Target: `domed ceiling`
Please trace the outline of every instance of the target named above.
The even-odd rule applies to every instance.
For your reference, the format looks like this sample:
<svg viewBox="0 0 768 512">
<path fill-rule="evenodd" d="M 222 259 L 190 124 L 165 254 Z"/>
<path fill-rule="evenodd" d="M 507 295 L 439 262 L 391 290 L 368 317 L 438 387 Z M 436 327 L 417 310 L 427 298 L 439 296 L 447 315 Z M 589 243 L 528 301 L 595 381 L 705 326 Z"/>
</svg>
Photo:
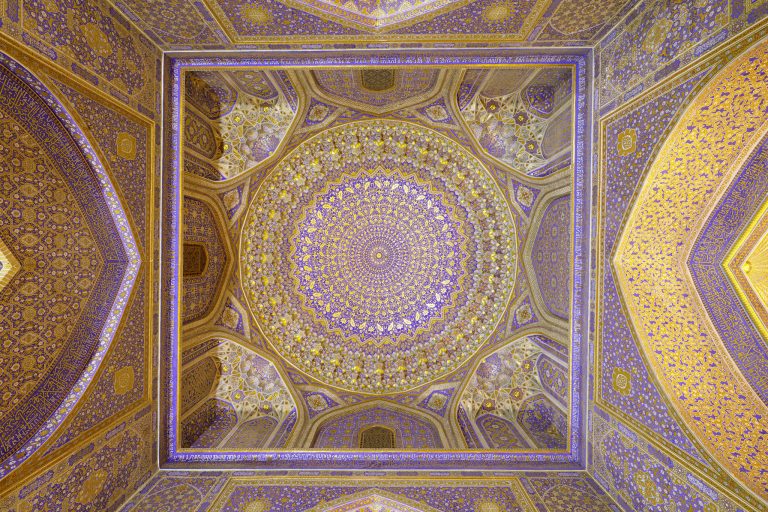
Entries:
<svg viewBox="0 0 768 512">
<path fill-rule="evenodd" d="M 403 391 L 441 377 L 462 365 L 486 340 L 505 311 L 514 287 L 517 252 L 516 229 L 508 203 L 480 162 L 451 140 L 436 132 L 404 122 L 376 120 L 342 125 L 326 130 L 295 148 L 261 184 L 249 207 L 241 239 L 240 258 L 243 287 L 253 315 L 266 337 L 285 360 L 325 384 L 356 392 L 379 393 Z"/>
<path fill-rule="evenodd" d="M 491 450 L 527 460 L 543 453 L 562 460 L 574 447 L 578 398 L 571 328 L 572 256 L 574 65 L 491 68 L 341 68 L 274 70 L 224 67 L 185 71 L 180 104 L 182 116 L 183 220 L 180 365 L 175 386 L 183 399 L 170 420 L 178 425 L 177 456 L 217 461 L 223 450 L 236 450 L 244 460 L 262 449 L 310 454 L 313 448 L 423 450 Z"/>
</svg>

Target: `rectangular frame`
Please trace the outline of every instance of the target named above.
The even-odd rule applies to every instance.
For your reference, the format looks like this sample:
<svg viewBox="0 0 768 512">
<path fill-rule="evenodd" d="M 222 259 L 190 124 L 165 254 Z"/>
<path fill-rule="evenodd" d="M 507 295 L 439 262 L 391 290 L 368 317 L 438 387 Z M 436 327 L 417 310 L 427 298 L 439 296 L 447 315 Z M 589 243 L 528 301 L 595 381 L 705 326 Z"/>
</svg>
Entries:
<svg viewBox="0 0 768 512">
<path fill-rule="evenodd" d="M 162 204 L 162 234 L 160 346 L 159 447 L 161 468 L 204 468 L 228 464 L 234 469 L 341 471 L 358 470 L 420 471 L 485 471 L 494 473 L 527 470 L 583 470 L 586 466 L 586 413 L 589 379 L 585 378 L 588 352 L 585 345 L 590 332 L 590 250 L 592 182 L 591 173 L 591 133 L 587 128 L 587 121 L 592 115 L 592 88 L 586 77 L 592 73 L 592 51 L 577 50 L 556 52 L 505 49 L 449 50 L 416 50 L 383 50 L 304 52 L 254 52 L 245 57 L 217 54 L 166 55 L 164 79 L 164 154 Z M 555 454 L 493 451 L 414 451 L 402 452 L 279 450 L 253 452 L 203 453 L 178 450 L 175 442 L 178 432 L 176 395 L 180 363 L 177 349 L 180 329 L 180 269 L 182 186 L 180 121 L 181 83 L 182 72 L 198 68 L 247 67 L 289 68 L 308 67 L 380 66 L 399 67 L 410 65 L 424 67 L 498 67 L 512 65 L 572 65 L 575 71 L 574 94 L 575 121 L 573 165 L 574 192 L 573 209 L 573 278 L 571 328 L 572 391 L 571 400 L 571 435 L 568 452 Z"/>
</svg>

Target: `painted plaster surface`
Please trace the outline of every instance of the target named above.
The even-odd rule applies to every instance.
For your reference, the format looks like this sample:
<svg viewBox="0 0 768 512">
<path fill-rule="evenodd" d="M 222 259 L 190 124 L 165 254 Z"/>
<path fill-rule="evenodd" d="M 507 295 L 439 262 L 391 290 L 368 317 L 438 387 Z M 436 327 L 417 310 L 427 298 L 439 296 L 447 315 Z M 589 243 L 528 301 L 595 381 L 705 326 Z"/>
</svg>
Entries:
<svg viewBox="0 0 768 512">
<path fill-rule="evenodd" d="M 107 3 L 102 1 L 74 2 L 67 0 L 48 2 L 38 0 L 3 2 L 1 32 L 50 61 L 59 64 L 71 73 L 151 118 L 156 116 L 155 95 L 157 88 L 157 67 L 159 63 L 159 51 L 147 38 L 132 27 L 129 21 Z"/>
<path fill-rule="evenodd" d="M 768 481 L 762 469 L 768 464 L 765 435 L 766 407 L 728 356 L 724 341 L 709 325 L 699 303 L 695 302 L 694 283 L 684 273 L 687 254 L 690 250 L 689 233 L 698 233 L 713 200 L 712 192 L 726 186 L 738 168 L 730 164 L 743 161 L 745 148 L 750 148 L 762 137 L 764 116 L 752 114 L 765 111 L 766 83 L 763 77 L 766 63 L 765 46 L 760 44 L 735 60 L 703 88 L 667 139 L 645 181 L 620 240 L 615 261 L 619 285 L 636 328 L 639 340 L 666 392 L 697 437 L 736 477 L 759 495 L 768 495 Z"/>
<path fill-rule="evenodd" d="M 2 457 L 5 462 L 3 473 L 17 466 L 47 439 L 82 395 L 114 337 L 139 269 L 140 257 L 124 211 L 106 171 L 76 124 L 46 87 L 15 61 L 2 53 L 2 79 L 5 101 L 1 108 L 7 140 L 3 156 L 5 190 L 16 192 L 3 197 L 6 217 L 2 237 L 18 250 L 24 269 L 3 291 L 2 309 L 8 348 L 16 344 L 17 350 L 9 350 L 8 379 L 0 423 L 5 430 Z M 56 342 L 48 344 L 38 343 L 42 338 L 54 338 Z M 24 451 L 11 460 L 9 456 L 23 447 Z"/>
<path fill-rule="evenodd" d="M 1 194 L 4 212 L 26 210 L 26 226 L 2 222 L 8 228 L 15 225 L 13 237 L 26 237 L 26 246 L 12 242 L 13 251 L 23 253 L 16 272 L 1 292 L 14 291 L 23 302 L 0 300 L 3 309 L 39 305 L 35 318 L 1 314 L 3 336 L 12 331 L 25 342 L 23 373 L 3 364 L 4 387 L 10 371 L 26 383 L 15 390 L 48 397 L 27 401 L 37 407 L 34 413 L 9 412 L 15 418 L 25 418 L 26 427 L 12 427 L 22 438 L 31 429 L 43 426 L 1 472 L 17 468 L 3 479 L 0 510 L 37 510 L 42 509 L 103 510 L 116 507 L 154 471 L 151 443 L 144 442 L 152 433 L 151 392 L 147 376 L 151 374 L 149 323 L 151 307 L 148 295 L 150 267 L 147 256 L 153 245 L 150 195 L 153 171 L 156 74 L 159 51 L 118 13 L 102 2 L 70 3 L 0 2 L 0 44 L 4 74 L 11 69 L 33 92 L 25 98 L 6 75 L 3 80 L 3 103 L 6 123 L 15 118 L 22 128 L 2 137 L 6 148 L 0 159 L 6 186 Z M 27 193 L 14 193 L 7 187 L 14 182 Z M 46 449 L 34 451 L 42 441 L 52 439 Z M 33 341 L 41 332 L 47 343 L 42 345 Z M 6 398 L 13 399 L 10 388 L 3 388 Z M 24 155 L 11 158 L 9 148 Z M 11 435 L 2 438 L 13 445 Z"/>
<path fill-rule="evenodd" d="M 631 205 L 633 191 L 641 184 L 644 171 L 652 162 L 657 150 L 694 89 L 705 75 L 702 73 L 670 86 L 667 90 L 645 100 L 616 119 L 611 118 L 604 129 L 605 145 L 602 208 L 602 267 L 599 361 L 600 389 L 598 398 L 606 401 L 623 413 L 633 418 L 641 425 L 697 459 L 702 460 L 696 449 L 678 424 L 646 366 L 639 348 L 634 342 L 631 320 L 625 314 L 612 270 L 611 258 L 622 226 L 624 213 Z M 624 172 L 613 172 L 621 168 Z"/>
<path fill-rule="evenodd" d="M 761 0 L 754 1 L 734 0 L 685 0 L 681 2 L 670 0 L 648 0 L 639 3 L 626 18 L 606 35 L 599 45 L 600 77 L 598 85 L 599 91 L 599 107 L 602 112 L 613 109 L 651 87 L 655 84 L 762 19 L 768 11 L 768 4 Z"/>
<path fill-rule="evenodd" d="M 264 446 L 274 430 L 286 421 L 296 407 L 293 397 L 273 363 L 256 353 L 228 340 L 219 340 L 202 358 L 183 372 L 185 394 L 182 409 L 185 417 L 182 423 L 187 432 L 184 443 L 187 447 L 204 448 L 215 448 L 223 444 L 228 448 L 258 448 Z"/>
<path fill-rule="evenodd" d="M 565 196 L 555 200 L 550 204 L 545 212 L 536 234 L 531 256 L 536 276 L 545 305 L 551 313 L 562 318 L 568 318 L 570 295 L 570 234 L 571 227 L 570 214 L 570 196 Z"/>
<path fill-rule="evenodd" d="M 395 479 L 385 484 L 364 478 L 354 483 L 339 484 L 339 480 L 319 479 L 311 483 L 301 479 L 260 476 L 256 474 L 231 477 L 225 473 L 210 471 L 204 474 L 180 471 L 158 474 L 121 509 L 126 512 L 151 511 L 162 505 L 182 510 L 290 512 L 301 511 L 324 512 L 378 510 L 369 505 L 385 503 L 387 512 L 478 512 L 521 512 L 525 511 L 560 512 L 579 510 L 594 512 L 616 512 L 620 510 L 586 473 L 541 473 L 524 477 L 518 476 L 503 480 L 453 479 L 434 480 L 424 479 L 411 480 Z"/>
<path fill-rule="evenodd" d="M 218 238 L 237 251 L 240 269 L 226 270 L 212 316 L 182 328 L 181 361 L 193 361 L 210 349 L 209 342 L 224 330 L 242 346 L 252 346 L 272 359 L 296 398 L 296 407 L 269 438 L 266 432 L 275 425 L 265 419 L 235 428 L 230 406 L 203 398 L 213 392 L 222 401 L 220 372 L 212 364 L 200 365 L 193 374 L 182 371 L 170 392 L 180 391 L 181 403 L 171 404 L 167 439 L 174 461 L 237 461 L 238 465 L 265 457 L 261 448 L 284 446 L 286 451 L 267 451 L 277 467 L 361 467 L 396 459 L 406 467 L 418 458 L 431 467 L 466 467 L 463 449 L 494 449 L 494 453 L 476 453 L 478 468 L 504 460 L 521 460 L 534 467 L 545 461 L 570 460 L 581 444 L 580 394 L 580 367 L 568 371 L 570 349 L 579 354 L 579 342 L 567 337 L 532 339 L 534 354 L 526 361 L 509 360 L 529 376 L 531 391 L 509 408 L 501 390 L 498 411 L 473 411 L 473 421 L 457 402 L 476 365 L 494 351 L 521 337 L 522 331 L 548 332 L 565 329 L 542 301 L 538 282 L 516 253 L 537 233 L 552 190 L 568 191 L 585 175 L 567 140 L 560 156 L 544 165 L 540 180 L 499 165 L 476 145 L 452 99 L 465 81 L 463 69 L 416 67 L 399 81 L 400 66 L 346 69 L 340 66 L 291 69 L 279 90 L 297 92 L 299 116 L 271 157 L 222 183 L 187 167 L 192 150 L 184 154 L 184 193 L 212 198 L 225 216 Z M 253 93 L 266 97 L 276 94 L 275 71 L 263 76 L 241 69 L 244 63 L 212 60 L 204 71 L 189 73 L 200 61 L 185 62 L 175 75 L 209 77 L 190 94 L 179 81 L 174 97 L 191 112 L 200 137 L 174 140 L 204 156 L 196 148 L 215 155 L 229 140 L 213 122 L 230 115 L 234 88 L 244 92 L 241 78 L 253 81 Z M 492 75 L 486 90 L 515 93 L 528 112 L 536 112 L 558 135 L 546 151 L 557 153 L 563 139 L 559 124 L 577 107 L 583 113 L 583 74 L 568 66 L 535 68 L 511 65 Z M 362 429 L 382 426 L 396 431 L 423 432 L 394 452 L 366 453 L 358 448 Z M 226 450 L 241 428 L 253 434 L 254 444 L 232 452 Z M 557 256 L 558 275 L 568 275 L 580 256 Z M 561 206 L 560 217 L 582 207 L 577 192 Z M 340 91 L 321 88 L 316 75 L 344 84 Z M 385 114 L 375 114 L 381 96 L 394 95 Z M 565 278 L 555 286 L 583 286 L 583 276 L 575 272 L 572 284 Z M 371 416 L 382 424 L 359 420 L 374 406 L 384 411 Z M 321 431 L 323 450 L 302 452 L 317 440 Z M 490 293 L 510 298 L 508 305 L 488 299 Z M 174 443 L 187 424 L 186 447 Z M 449 450 L 439 456 L 419 453 L 426 448 Z M 514 84 L 505 78 L 525 70 Z M 191 450 L 195 435 L 204 440 Z"/>
<path fill-rule="evenodd" d="M 596 408 L 593 443 L 594 463 L 592 471 L 598 483 L 625 509 L 638 510 L 675 510 L 682 502 L 689 511 L 699 512 L 743 510 L 729 498 L 706 484 L 694 474 L 665 454 L 643 440 L 631 430 L 602 411 Z"/>
<path fill-rule="evenodd" d="M 567 45 L 592 44 L 625 14 L 632 2 L 613 0 L 609 2 L 583 1 L 528 1 L 512 6 L 506 2 L 494 0 L 425 0 L 411 1 L 383 0 L 379 1 L 361 0 L 343 2 L 336 0 L 266 0 L 244 4 L 223 0 L 195 3 L 185 0 L 160 3 L 126 0 L 117 4 L 117 8 L 140 27 L 153 41 L 164 49 L 209 49 L 234 48 L 246 44 L 277 42 L 292 44 L 301 41 L 354 43 L 375 40 L 405 42 L 415 40 L 460 43 L 464 40 L 504 40 L 526 45 Z"/>
<path fill-rule="evenodd" d="M 402 390 L 439 377 L 462 363 L 490 334 L 507 306 L 504 300 L 490 301 L 492 295 L 508 300 L 513 289 L 516 258 L 515 226 L 508 207 L 482 166 L 452 142 L 435 133 L 404 123 L 366 122 L 335 129 L 298 147 L 266 181 L 250 207 L 240 254 L 246 294 L 260 327 L 280 354 L 320 381 L 350 390 L 378 393 Z M 473 311 L 468 305 L 482 306 L 482 311 Z M 439 361 L 427 356 L 437 351 Z"/>
</svg>

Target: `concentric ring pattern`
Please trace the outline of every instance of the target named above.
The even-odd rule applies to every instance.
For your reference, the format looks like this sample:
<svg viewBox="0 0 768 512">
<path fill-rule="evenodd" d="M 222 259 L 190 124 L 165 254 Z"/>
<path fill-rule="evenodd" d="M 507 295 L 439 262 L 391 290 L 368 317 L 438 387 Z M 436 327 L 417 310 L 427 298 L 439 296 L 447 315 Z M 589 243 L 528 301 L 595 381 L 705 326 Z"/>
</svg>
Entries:
<svg viewBox="0 0 768 512">
<path fill-rule="evenodd" d="M 467 360 L 493 331 L 510 301 L 514 284 L 517 253 L 515 225 L 507 202 L 481 163 L 449 139 L 433 131 L 407 123 L 379 120 L 348 124 L 327 130 L 293 150 L 262 183 L 250 206 L 244 227 L 240 256 L 244 286 L 254 318 L 277 351 L 294 366 L 328 385 L 353 391 L 380 394 L 407 390 L 445 375 Z"/>
</svg>

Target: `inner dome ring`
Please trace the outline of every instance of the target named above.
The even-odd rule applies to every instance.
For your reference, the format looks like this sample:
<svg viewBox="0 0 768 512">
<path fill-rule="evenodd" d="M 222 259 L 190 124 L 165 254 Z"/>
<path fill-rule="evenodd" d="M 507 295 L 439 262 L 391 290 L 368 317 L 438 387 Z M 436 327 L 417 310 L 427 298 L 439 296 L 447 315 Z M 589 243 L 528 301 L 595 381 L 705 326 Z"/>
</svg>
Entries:
<svg viewBox="0 0 768 512">
<path fill-rule="evenodd" d="M 261 183 L 250 204 L 243 226 L 240 247 L 240 265 L 247 301 L 258 327 L 282 358 L 311 377 L 336 388 L 374 394 L 402 392 L 446 375 L 466 362 L 492 334 L 511 301 L 517 262 L 516 227 L 508 202 L 491 175 L 476 158 L 451 139 L 429 129 L 401 121 L 377 120 L 346 124 L 328 129 L 301 144 L 285 157 Z"/>
</svg>

